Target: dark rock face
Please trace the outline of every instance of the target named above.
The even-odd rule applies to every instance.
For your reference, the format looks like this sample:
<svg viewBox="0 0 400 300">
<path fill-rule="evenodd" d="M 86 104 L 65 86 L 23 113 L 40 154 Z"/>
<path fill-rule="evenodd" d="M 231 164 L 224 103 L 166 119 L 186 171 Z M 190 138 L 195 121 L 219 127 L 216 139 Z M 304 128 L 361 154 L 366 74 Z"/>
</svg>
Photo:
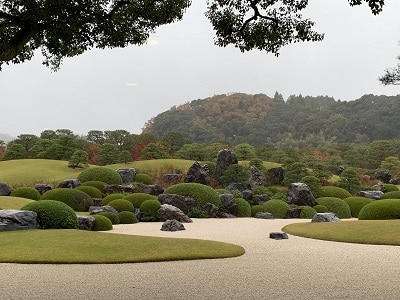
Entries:
<svg viewBox="0 0 400 300">
<path fill-rule="evenodd" d="M 294 218 L 300 218 L 301 213 L 301 209 L 297 207 L 293 207 L 289 208 L 287 213 L 286 216 L 287 219 Z"/>
<path fill-rule="evenodd" d="M 242 192 L 242 197 L 247 201 L 251 201 L 253 198 L 253 191 L 248 189 L 244 190 Z"/>
<path fill-rule="evenodd" d="M 253 199 L 252 200 L 254 205 L 262 205 L 266 202 L 272 199 L 271 198 L 269 195 L 265 194 L 260 194 L 262 195 L 253 195 Z"/>
<path fill-rule="evenodd" d="M 228 213 L 222 213 L 218 216 L 221 218 L 238 218 L 236 216 Z"/>
<path fill-rule="evenodd" d="M 135 188 L 133 185 L 125 185 L 112 184 L 104 186 L 103 191 L 104 194 L 123 193 L 133 193 Z"/>
<path fill-rule="evenodd" d="M 267 184 L 267 178 L 257 167 L 253 166 L 251 166 L 250 169 L 250 175 L 249 184 L 252 188 L 255 187 L 262 186 L 266 186 Z"/>
<path fill-rule="evenodd" d="M 363 197 L 371 199 L 374 199 L 379 200 L 384 193 L 381 191 L 374 191 L 370 190 L 372 191 L 361 191 L 357 192 L 357 195 Z"/>
<path fill-rule="evenodd" d="M 271 240 L 272 239 L 279 240 L 285 239 L 288 239 L 288 235 L 286 233 L 282 232 L 271 232 L 269 236 Z"/>
<path fill-rule="evenodd" d="M 383 171 L 379 171 L 375 173 L 375 177 L 379 180 L 380 180 L 384 183 L 390 183 L 391 178 L 392 180 L 392 175 L 390 173 Z"/>
<path fill-rule="evenodd" d="M 220 194 L 219 197 L 225 209 L 226 208 L 228 212 L 228 213 L 233 215 L 236 216 L 238 215 L 238 207 L 234 199 L 234 196 L 231 194 Z"/>
<path fill-rule="evenodd" d="M 273 185 L 280 184 L 283 182 L 284 178 L 284 171 L 282 167 L 277 167 L 275 168 L 267 169 L 268 185 Z"/>
<path fill-rule="evenodd" d="M 274 219 L 274 217 L 271 213 L 265 212 L 259 212 L 255 214 L 255 218 L 264 219 Z"/>
<path fill-rule="evenodd" d="M 183 223 L 192 223 L 192 221 L 183 211 L 176 207 L 168 204 L 162 204 L 158 210 L 157 213 L 157 219 L 160 221 L 174 220 L 173 219 Z"/>
<path fill-rule="evenodd" d="M 163 177 L 164 182 L 169 183 L 176 183 L 180 181 L 182 179 L 183 175 L 184 174 L 164 174 Z"/>
<path fill-rule="evenodd" d="M 311 222 L 340 222 L 341 220 L 341 219 L 337 217 L 335 213 L 328 212 L 326 213 L 318 213 L 314 215 Z"/>
<path fill-rule="evenodd" d="M 211 203 L 206 203 L 202 208 L 201 210 L 210 218 L 215 218 L 217 215 L 219 211 L 219 207 Z"/>
<path fill-rule="evenodd" d="M 118 213 L 118 211 L 114 208 L 108 205 L 104 206 L 93 206 L 89 207 L 89 211 L 91 215 L 97 214 L 101 212 L 109 212 Z"/>
<path fill-rule="evenodd" d="M 0 210 L 0 231 L 9 231 L 29 229 L 38 229 L 39 225 L 37 221 L 37 213 L 32 211 L 16 210 Z"/>
<path fill-rule="evenodd" d="M 120 176 L 124 185 L 128 185 L 135 181 L 136 171 L 134 168 L 121 168 L 116 170 Z"/>
<path fill-rule="evenodd" d="M 210 177 L 208 167 L 207 167 L 201 165 L 197 162 L 196 162 L 191 165 L 191 166 L 188 170 L 188 171 L 185 177 L 184 182 L 189 183 L 198 183 L 206 185 L 210 185 Z"/>
<path fill-rule="evenodd" d="M 89 231 L 93 230 L 95 222 L 95 218 L 90 216 L 78 216 L 78 219 L 79 229 L 83 230 L 87 230 Z"/>
<path fill-rule="evenodd" d="M 68 179 L 61 181 L 58 186 L 58 188 L 75 188 L 81 185 L 81 182 L 77 179 Z"/>
<path fill-rule="evenodd" d="M 164 191 L 164 190 L 160 185 L 156 184 L 152 185 L 148 185 L 141 183 L 138 184 L 138 185 L 142 190 L 143 188 L 143 192 L 148 194 L 157 196 L 163 193 Z"/>
<path fill-rule="evenodd" d="M 158 196 L 158 201 L 162 204 L 168 204 L 176 207 L 180 209 L 186 214 L 196 205 L 196 201 L 194 198 L 187 196 L 172 194 L 161 194 L 159 195 Z"/>
<path fill-rule="evenodd" d="M 220 182 L 220 178 L 228 167 L 233 164 L 238 164 L 238 161 L 236 155 L 228 149 L 223 149 L 225 150 L 220 150 L 218 153 L 216 166 L 215 175 L 215 179 Z"/>
<path fill-rule="evenodd" d="M 312 207 L 318 204 L 314 197 L 310 189 L 306 184 L 302 183 L 292 183 L 290 185 L 286 195 L 289 204 L 294 204 L 300 206 L 310 206 Z"/>
<path fill-rule="evenodd" d="M 167 220 L 162 224 L 161 231 L 176 231 L 185 230 L 185 229 L 184 225 L 180 222 L 176 220 Z"/>
<path fill-rule="evenodd" d="M 9 196 L 13 190 L 11 187 L 4 183 L 0 183 L 0 196 Z"/>
<path fill-rule="evenodd" d="M 336 174 L 339 175 L 345 170 L 345 167 L 343 165 L 339 165 L 336 169 Z"/>
<path fill-rule="evenodd" d="M 40 194 L 42 195 L 46 192 L 53 189 L 53 186 L 49 184 L 40 184 L 38 183 L 34 185 L 34 188 L 39 191 Z"/>
</svg>

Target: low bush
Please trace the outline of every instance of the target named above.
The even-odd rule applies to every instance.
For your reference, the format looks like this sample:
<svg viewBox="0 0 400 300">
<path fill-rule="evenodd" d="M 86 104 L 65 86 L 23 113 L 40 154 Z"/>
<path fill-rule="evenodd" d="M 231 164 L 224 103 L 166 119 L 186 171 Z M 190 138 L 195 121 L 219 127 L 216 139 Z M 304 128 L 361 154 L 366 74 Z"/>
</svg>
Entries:
<svg viewBox="0 0 400 300">
<path fill-rule="evenodd" d="M 236 164 L 231 164 L 223 173 L 223 174 L 220 178 L 220 182 L 225 186 L 226 186 L 231 183 L 236 183 L 247 184 L 250 176 L 249 172 L 244 166 Z"/>
<path fill-rule="evenodd" d="M 313 207 L 317 212 L 318 213 L 324 213 L 328 212 L 328 208 L 324 205 L 316 204 L 318 205 L 313 206 Z"/>
<path fill-rule="evenodd" d="M 200 209 L 208 202 L 213 204 L 221 208 L 223 207 L 218 192 L 213 189 L 212 187 L 204 185 L 197 183 L 181 183 L 168 187 L 164 192 L 164 194 L 176 194 L 193 197 L 196 201 L 196 206 Z"/>
<path fill-rule="evenodd" d="M 123 199 L 116 199 L 109 202 L 108 205 L 114 208 L 119 212 L 125 211 L 134 212 L 134 206 L 130 201 Z"/>
<path fill-rule="evenodd" d="M 123 197 L 123 199 L 130 201 L 133 204 L 134 208 L 139 208 L 142 202 L 143 202 L 146 200 L 156 200 L 159 198 L 156 196 L 145 193 L 131 193 L 133 194 L 129 194 Z"/>
<path fill-rule="evenodd" d="M 400 191 L 390 191 L 392 192 L 387 192 L 382 195 L 380 199 L 400 199 Z"/>
<path fill-rule="evenodd" d="M 57 189 L 50 190 L 46 192 L 41 196 L 41 200 L 55 200 L 60 201 L 70 206 L 73 210 L 81 212 L 88 211 L 89 207 L 93 205 L 93 199 L 87 194 L 81 191 L 76 189 L 66 188 L 55 188 Z"/>
<path fill-rule="evenodd" d="M 316 199 L 316 200 L 318 204 L 326 206 L 330 212 L 334 212 L 339 218 L 343 219 L 347 218 L 351 218 L 351 211 L 349 206 L 345 201 L 340 198 L 336 197 L 321 197 Z"/>
<path fill-rule="evenodd" d="M 255 205 L 251 207 L 251 216 L 253 217 L 259 212 L 264 212 L 264 206 L 262 205 Z"/>
<path fill-rule="evenodd" d="M 194 207 L 187 213 L 189 214 L 187 214 L 189 218 L 207 218 L 208 216 L 205 212 L 200 209 L 196 207 Z"/>
<path fill-rule="evenodd" d="M 86 181 L 81 184 L 81 186 L 91 186 L 96 188 L 102 192 L 105 186 L 108 185 L 106 182 L 100 181 Z"/>
<path fill-rule="evenodd" d="M 90 186 L 80 186 L 76 188 L 76 189 L 81 191 L 87 194 L 92 198 L 102 198 L 102 192 L 98 189 L 94 187 Z"/>
<path fill-rule="evenodd" d="M 41 200 L 39 201 L 32 202 L 26 205 L 21 208 L 23 210 L 33 211 L 37 213 L 37 220 L 40 228 L 45 229 L 78 229 L 78 220 L 76 214 L 72 208 L 66 204 L 59 201 L 51 200 Z"/>
<path fill-rule="evenodd" d="M 320 197 L 334 197 L 342 199 L 347 198 L 352 196 L 350 192 L 349 192 L 345 189 L 339 187 L 331 186 L 325 186 L 321 187 Z"/>
<path fill-rule="evenodd" d="M 317 212 L 313 207 L 307 206 L 299 206 L 300 210 L 301 208 L 300 218 L 305 219 L 312 219 Z"/>
<path fill-rule="evenodd" d="M 19 197 L 34 200 L 39 200 L 41 197 L 41 193 L 40 195 L 39 191 L 32 187 L 20 187 L 15 189 L 11 192 L 10 196 L 15 197 Z"/>
<path fill-rule="evenodd" d="M 120 222 L 120 224 L 133 224 L 138 223 L 138 221 L 136 216 L 134 213 L 127 211 L 122 211 L 118 213 L 119 218 Z"/>
<path fill-rule="evenodd" d="M 124 194 L 118 193 L 114 193 L 116 194 L 111 194 L 106 196 L 106 197 L 103 198 L 101 203 L 103 206 L 108 205 L 108 203 L 114 200 L 118 199 L 122 199 L 126 196 Z"/>
<path fill-rule="evenodd" d="M 381 200 L 373 201 L 363 207 L 360 211 L 358 216 L 359 220 L 379 220 L 396 219 L 400 219 L 400 199 L 387 199 Z"/>
<path fill-rule="evenodd" d="M 104 216 L 97 214 L 96 215 L 92 215 L 95 219 L 95 221 L 93 231 L 106 231 L 111 230 L 114 228 L 110 219 Z"/>
<path fill-rule="evenodd" d="M 384 187 L 387 193 L 388 192 L 399 191 L 399 189 L 396 185 L 392 184 L 383 184 Z"/>
<path fill-rule="evenodd" d="M 252 212 L 250 204 L 244 199 L 242 198 L 235 198 L 235 204 L 236 202 L 238 208 L 238 212 L 237 217 L 251 217 Z"/>
<path fill-rule="evenodd" d="M 142 220 L 145 221 L 156 221 L 157 219 L 157 210 L 160 208 L 161 204 L 158 200 L 145 200 L 140 206 L 140 210 L 143 215 L 142 216 Z"/>
<path fill-rule="evenodd" d="M 268 201 L 263 204 L 264 210 L 266 212 L 272 213 L 271 214 L 275 217 L 273 218 L 278 218 L 282 219 L 285 218 L 289 208 L 290 207 L 289 204 L 281 200 L 277 200 L 273 199 Z"/>
<path fill-rule="evenodd" d="M 120 224 L 120 222 L 119 215 L 113 212 L 108 211 L 104 211 L 97 214 L 95 215 L 101 215 L 107 217 L 111 222 L 114 225 Z"/>
<path fill-rule="evenodd" d="M 104 182 L 108 184 L 122 184 L 122 179 L 118 172 L 109 168 L 105 167 L 93 167 L 85 170 L 80 173 L 77 178 L 79 180 L 83 183 L 89 181 L 100 181 Z"/>
<path fill-rule="evenodd" d="M 351 211 L 351 215 L 356 218 L 357 218 L 361 209 L 366 205 L 370 203 L 374 200 L 363 197 L 355 196 L 351 197 L 350 197 L 343 199 L 349 206 Z"/>
<path fill-rule="evenodd" d="M 147 174 L 141 173 L 137 173 L 139 174 L 136 174 L 135 178 L 135 182 L 140 183 L 146 184 L 148 185 L 152 184 L 153 181 L 152 180 L 151 176 Z"/>
</svg>

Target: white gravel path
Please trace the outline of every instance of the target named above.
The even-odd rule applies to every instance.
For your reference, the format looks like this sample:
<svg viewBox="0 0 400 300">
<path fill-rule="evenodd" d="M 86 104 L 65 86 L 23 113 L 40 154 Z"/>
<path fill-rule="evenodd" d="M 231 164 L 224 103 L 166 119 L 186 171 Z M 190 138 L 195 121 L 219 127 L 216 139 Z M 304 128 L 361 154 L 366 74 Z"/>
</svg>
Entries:
<svg viewBox="0 0 400 300">
<path fill-rule="evenodd" d="M 226 259 L 107 265 L 42 265 L 0 264 L 0 299 L 108 299 L 256 299 L 400 299 L 400 247 L 351 244 L 321 241 L 290 236 L 288 240 L 269 240 L 269 232 L 278 231 L 286 224 L 305 220 L 265 220 L 249 218 L 238 219 L 196 219 L 190 224 L 185 224 L 186 230 L 178 232 L 160 232 L 161 223 L 140 223 L 132 225 L 116 225 L 110 233 L 208 239 L 233 243 L 243 246 L 247 250 L 243 256 Z"/>
</svg>

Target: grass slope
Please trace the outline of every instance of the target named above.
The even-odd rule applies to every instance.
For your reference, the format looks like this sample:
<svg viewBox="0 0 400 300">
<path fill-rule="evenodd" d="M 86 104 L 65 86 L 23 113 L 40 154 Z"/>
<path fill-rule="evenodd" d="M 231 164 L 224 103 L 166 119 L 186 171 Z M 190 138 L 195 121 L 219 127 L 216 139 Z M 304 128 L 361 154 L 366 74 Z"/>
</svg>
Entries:
<svg viewBox="0 0 400 300">
<path fill-rule="evenodd" d="M 331 223 L 327 222 L 315 223 L 296 223 L 285 226 L 282 230 L 287 233 L 294 235 L 303 237 L 330 241 L 365 244 L 388 245 L 400 246 L 400 220 L 364 220 L 360 221 L 347 221 Z"/>
<path fill-rule="evenodd" d="M 25 205 L 34 201 L 29 199 L 18 197 L 4 196 L 0 196 L 0 208 L 4 210 L 15 209 L 19 210 L 19 209 Z"/>
<path fill-rule="evenodd" d="M 78 230 L 21 230 L 23 231 L 0 232 L 0 263 L 47 263 L 62 264 L 131 263 L 165 261 L 222 258 L 234 257 L 244 254 L 244 249 L 239 246 L 226 243 L 192 239 L 180 239 L 153 237 L 135 236 Z"/>
</svg>

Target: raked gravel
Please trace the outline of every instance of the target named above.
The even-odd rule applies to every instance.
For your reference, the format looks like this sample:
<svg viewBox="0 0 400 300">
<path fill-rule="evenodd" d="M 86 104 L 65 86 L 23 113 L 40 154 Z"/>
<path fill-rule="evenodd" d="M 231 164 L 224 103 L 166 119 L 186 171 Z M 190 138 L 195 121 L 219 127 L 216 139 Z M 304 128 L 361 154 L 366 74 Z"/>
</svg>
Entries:
<svg viewBox="0 0 400 300">
<path fill-rule="evenodd" d="M 109 300 L 128 299 L 219 299 L 364 299 L 400 299 L 400 247 L 352 244 L 322 241 L 291 236 L 286 240 L 273 240 L 269 238 L 269 232 L 278 231 L 287 224 L 297 222 L 309 222 L 309 220 L 268 220 L 249 218 L 236 219 L 194 219 L 192 223 L 185 223 L 186 231 L 166 232 L 160 230 L 162 223 L 141 223 L 130 225 L 115 225 L 110 234 L 114 233 L 168 237 L 206 239 L 233 243 L 243 246 L 247 253 L 237 258 L 132 264 L 94 265 L 54 265 L 0 264 L 0 299 L 20 300 L 25 299 L 105 299 Z"/>
</svg>

